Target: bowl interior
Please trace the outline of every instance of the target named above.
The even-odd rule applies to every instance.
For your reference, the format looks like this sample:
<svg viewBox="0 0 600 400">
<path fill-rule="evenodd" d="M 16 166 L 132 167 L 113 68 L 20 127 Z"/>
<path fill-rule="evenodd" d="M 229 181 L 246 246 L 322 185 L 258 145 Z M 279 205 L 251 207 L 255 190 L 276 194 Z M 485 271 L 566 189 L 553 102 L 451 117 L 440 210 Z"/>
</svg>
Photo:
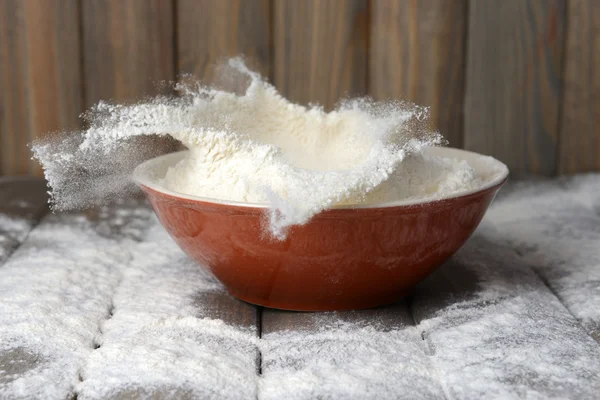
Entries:
<svg viewBox="0 0 600 400">
<path fill-rule="evenodd" d="M 187 150 L 160 156 L 143 162 L 134 170 L 133 178 L 136 183 L 162 193 L 181 198 L 219 204 L 248 207 L 267 208 L 269 204 L 249 203 L 202 197 L 171 191 L 160 184 L 166 173 L 168 168 L 176 164 L 186 156 Z M 463 196 L 491 188 L 503 182 L 508 177 L 508 169 L 505 164 L 491 157 L 464 150 L 446 147 L 430 147 L 423 150 L 426 154 L 467 161 L 481 180 L 482 184 L 475 188 L 456 192 L 442 198 L 445 199 Z M 434 200 L 440 200 L 440 198 L 431 196 L 417 199 L 406 199 L 374 204 L 364 204 L 337 206 L 332 208 L 370 208 L 393 207 L 425 203 Z"/>
</svg>

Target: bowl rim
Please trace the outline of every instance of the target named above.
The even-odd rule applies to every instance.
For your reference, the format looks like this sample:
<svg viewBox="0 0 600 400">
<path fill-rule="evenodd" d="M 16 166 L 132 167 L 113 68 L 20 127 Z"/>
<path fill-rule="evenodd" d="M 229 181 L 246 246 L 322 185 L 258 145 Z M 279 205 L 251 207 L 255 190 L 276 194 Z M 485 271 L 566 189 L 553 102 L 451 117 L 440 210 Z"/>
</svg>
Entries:
<svg viewBox="0 0 600 400">
<path fill-rule="evenodd" d="M 496 164 L 498 172 L 494 178 L 475 188 L 456 192 L 445 196 L 429 196 L 421 198 L 390 201 L 381 203 L 336 205 L 327 209 L 333 210 L 346 209 L 375 209 L 397 207 L 408 207 L 446 201 L 452 199 L 461 198 L 480 193 L 496 187 L 500 187 L 508 179 L 509 169 L 505 164 L 495 158 L 466 150 L 448 147 L 430 147 L 437 152 L 468 155 L 474 158 L 478 157 L 487 159 Z M 250 203 L 246 202 L 211 198 L 186 194 L 170 190 L 157 183 L 149 175 L 153 165 L 167 158 L 180 159 L 188 150 L 183 150 L 152 158 L 141 163 L 135 168 L 132 174 L 132 179 L 138 186 L 147 188 L 166 195 L 190 201 L 235 207 L 259 209 L 267 209 L 271 206 L 266 203 Z M 438 154 L 444 157 L 451 157 L 451 155 Z"/>
</svg>

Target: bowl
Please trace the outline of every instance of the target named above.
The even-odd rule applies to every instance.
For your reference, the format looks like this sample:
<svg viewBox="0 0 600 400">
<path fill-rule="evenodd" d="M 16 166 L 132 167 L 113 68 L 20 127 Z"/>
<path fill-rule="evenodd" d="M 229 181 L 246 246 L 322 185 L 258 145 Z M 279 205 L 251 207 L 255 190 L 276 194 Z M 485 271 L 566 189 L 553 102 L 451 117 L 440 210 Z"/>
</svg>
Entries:
<svg viewBox="0 0 600 400">
<path fill-rule="evenodd" d="M 244 203 L 204 198 L 173 192 L 158 184 L 168 167 L 183 159 L 185 152 L 173 153 L 151 159 L 139 165 L 134 172 L 134 179 L 147 196 L 160 222 L 183 250 L 218 279 L 232 295 L 244 301 L 266 307 L 290 310 L 313 311 L 361 309 L 394 303 L 410 292 L 412 288 L 459 249 L 478 226 L 493 198 L 508 177 L 508 169 L 499 161 L 470 152 L 451 148 L 428 148 L 427 153 L 468 161 L 484 182 L 475 190 L 466 191 L 441 199 L 399 201 L 373 205 L 339 206 L 316 215 L 305 225 L 292 227 L 284 241 L 276 241 L 264 235 L 267 205 Z"/>
</svg>

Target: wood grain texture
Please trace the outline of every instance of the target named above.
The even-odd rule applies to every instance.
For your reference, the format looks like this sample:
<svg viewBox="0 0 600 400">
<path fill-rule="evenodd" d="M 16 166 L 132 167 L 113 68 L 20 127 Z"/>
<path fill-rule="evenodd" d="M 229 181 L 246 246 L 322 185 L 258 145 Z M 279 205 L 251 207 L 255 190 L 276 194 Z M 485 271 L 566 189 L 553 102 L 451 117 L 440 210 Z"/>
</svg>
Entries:
<svg viewBox="0 0 600 400">
<path fill-rule="evenodd" d="M 0 178 L 0 267 L 8 258 L 13 252 L 26 238 L 29 232 L 37 222 L 48 210 L 48 199 L 46 183 L 43 179 L 30 177 L 22 177 Z"/>
<path fill-rule="evenodd" d="M 131 213 L 117 205 L 120 209 L 109 212 L 105 210 L 88 217 L 84 213 L 62 214 L 49 214 L 32 230 L 27 239 L 0 269 L 0 302 L 4 314 L 0 342 L 6 344 L 0 351 L 0 398 L 44 398 L 73 399 L 82 368 L 95 350 L 94 344 L 103 320 L 110 317 L 114 292 L 119 285 L 120 275 L 127 267 L 131 241 L 120 242 L 121 238 L 135 239 L 149 221 L 150 211 Z M 120 227 L 115 237 L 106 237 L 105 225 Z M 39 341 L 39 337 L 45 337 L 42 345 Z"/>
<path fill-rule="evenodd" d="M 37 162 L 30 160 L 31 154 L 27 144 L 44 133 L 79 127 L 78 115 L 81 111 L 80 41 L 78 26 L 78 2 L 74 0 L 49 0 L 40 2 L 35 0 L 2 0 L 0 4 L 0 174 L 11 175 L 42 174 Z"/>
<path fill-rule="evenodd" d="M 413 325 L 414 322 L 404 301 L 401 301 L 395 305 L 364 310 L 320 313 L 312 312 L 301 312 L 285 311 L 265 308 L 262 313 L 262 319 L 261 330 L 263 335 L 274 333 L 287 331 L 308 332 L 318 330 L 320 326 L 328 323 L 345 322 L 361 325 L 379 325 L 383 331 L 395 329 Z"/>
<path fill-rule="evenodd" d="M 178 0 L 177 5 L 177 19 L 178 65 L 179 73 L 188 74 L 207 82 L 211 82 L 215 77 L 215 67 L 220 63 L 230 57 L 241 55 L 247 57 L 248 66 L 261 72 L 264 76 L 269 77 L 271 52 L 270 47 L 270 0 Z"/>
<path fill-rule="evenodd" d="M 169 0 L 103 0 L 103 1 L 82 1 L 83 55 L 85 94 L 85 104 L 87 108 L 100 100 L 131 101 L 144 96 L 171 92 L 170 85 L 163 85 L 164 81 L 172 82 L 175 78 L 174 49 L 173 2 Z"/>
<path fill-rule="evenodd" d="M 295 102 L 304 103 L 319 103 L 330 109 L 341 97 L 367 94 L 368 4 L 366 0 L 351 0 L 329 1 L 319 0 L 291 1 L 274 1 L 274 82 L 283 95 Z"/>
<path fill-rule="evenodd" d="M 250 329 L 258 335 L 258 330 L 260 313 L 257 307 L 248 303 L 243 302 L 233 297 L 224 290 L 219 290 L 215 291 L 206 291 L 198 292 L 194 297 L 193 304 L 197 309 L 197 318 L 208 318 L 216 320 L 221 320 L 231 326 L 238 328 Z"/>
<path fill-rule="evenodd" d="M 557 169 L 557 148 L 559 103 L 565 19 L 565 0 L 509 0 L 505 1 L 479 0 L 470 2 L 469 14 L 464 137 L 465 148 L 494 156 L 507 164 L 513 175 L 535 174 L 554 175 Z"/>
<path fill-rule="evenodd" d="M 369 54 L 369 92 L 376 100 L 405 99 L 431 108 L 431 116 L 432 126 L 440 131 L 453 147 L 462 147 L 463 139 L 464 74 L 465 40 L 467 16 L 467 0 L 424 0 L 415 1 L 378 0 L 372 2 L 372 17 Z"/>
<path fill-rule="evenodd" d="M 569 0 L 567 15 L 568 15 L 566 39 L 563 94 L 562 107 L 562 120 L 560 134 L 560 148 L 559 173 L 572 173 L 595 170 L 600 170 L 600 94 L 600 53 L 600 4 L 595 0 Z"/>
<path fill-rule="evenodd" d="M 536 182 L 525 181 L 509 183 L 507 193 L 496 199 L 486 216 L 486 220 L 494 224 L 502 237 L 526 264 L 535 270 L 552 291 L 589 334 L 600 343 L 600 252 L 597 247 L 600 242 L 600 174 L 588 174 Z M 524 214 L 517 210 L 527 210 Z"/>
<path fill-rule="evenodd" d="M 502 243 L 501 234 L 485 224 L 453 258 L 418 286 L 413 296 L 411 307 L 419 328 L 423 329 L 423 337 L 432 351 L 432 357 L 449 399 L 550 397 L 594 398 L 600 383 L 600 365 L 595 361 L 600 355 L 600 347 L 584 330 L 550 290 L 528 266 L 519 259 L 512 248 Z"/>
<path fill-rule="evenodd" d="M 155 218 L 150 218 L 148 232 L 137 238 L 138 243 L 123 242 L 131 257 L 125 267 L 121 269 L 121 279 L 112 297 L 113 312 L 106 323 L 102 324 L 102 335 L 95 353 L 91 355 L 82 372 L 83 379 L 79 394 L 81 398 L 152 399 L 177 398 L 197 399 L 212 398 L 256 398 L 257 385 L 255 381 L 260 359 L 256 341 L 259 333 L 257 308 L 234 299 L 202 268 L 182 252 Z M 123 206 L 118 209 L 103 211 L 99 216 L 109 224 L 97 225 L 95 230 L 102 236 L 120 239 L 115 218 L 123 215 Z M 150 209 L 134 209 L 124 215 L 151 214 Z M 152 365 L 155 378 L 140 378 L 148 375 L 148 365 Z M 119 371 L 120 379 L 106 379 Z M 157 361 L 165 357 L 165 362 Z"/>
<path fill-rule="evenodd" d="M 442 388 L 424 342 L 414 326 L 414 321 L 404 301 L 391 306 L 366 310 L 320 313 L 301 313 L 264 309 L 262 321 L 262 352 L 261 399 L 277 399 L 289 396 L 308 399 L 317 398 L 337 399 L 350 398 L 405 398 L 408 392 L 411 398 L 428 399 L 444 399 Z"/>
<path fill-rule="evenodd" d="M 28 177 L 0 177 L 0 214 L 4 214 L 13 217 L 35 220 L 39 220 L 46 212 L 48 208 L 48 198 L 46 181 L 40 178 Z"/>
</svg>

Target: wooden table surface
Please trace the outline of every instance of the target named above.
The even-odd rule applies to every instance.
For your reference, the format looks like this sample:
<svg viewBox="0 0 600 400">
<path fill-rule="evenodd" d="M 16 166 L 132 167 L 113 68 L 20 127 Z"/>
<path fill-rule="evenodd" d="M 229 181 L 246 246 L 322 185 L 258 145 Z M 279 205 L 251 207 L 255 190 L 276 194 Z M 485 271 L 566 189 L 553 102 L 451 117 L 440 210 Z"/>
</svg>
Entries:
<svg viewBox="0 0 600 400">
<path fill-rule="evenodd" d="M 476 233 L 454 257 L 416 288 L 411 296 L 390 307 L 339 313 L 295 313 L 255 307 L 230 297 L 217 282 L 187 258 L 167 236 L 144 201 L 128 200 L 93 211 L 65 214 L 47 213 L 45 182 L 32 178 L 0 178 L 0 398 L 87 399 L 189 398 L 276 399 L 348 398 L 407 399 L 553 398 L 600 399 L 600 174 L 557 179 L 510 183 L 501 192 Z"/>
</svg>

